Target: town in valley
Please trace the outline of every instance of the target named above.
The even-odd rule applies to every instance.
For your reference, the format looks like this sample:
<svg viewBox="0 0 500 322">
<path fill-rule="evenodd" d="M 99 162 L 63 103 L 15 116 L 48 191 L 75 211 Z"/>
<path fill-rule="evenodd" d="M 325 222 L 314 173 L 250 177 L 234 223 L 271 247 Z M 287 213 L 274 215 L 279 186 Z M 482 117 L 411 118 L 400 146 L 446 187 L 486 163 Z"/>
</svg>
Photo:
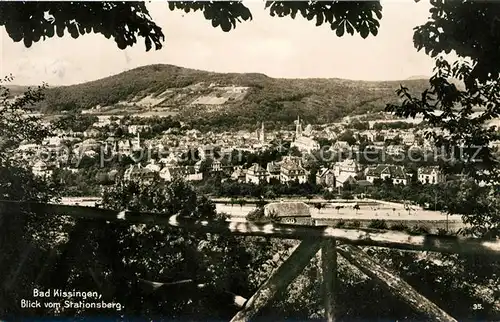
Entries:
<svg viewBox="0 0 500 322">
<path fill-rule="evenodd" d="M 0 320 L 77 319 L 171 321 L 346 321 L 500 321 L 500 45 L 499 3 L 472 1 L 380 1 L 70 1 L 0 1 L 1 65 L 0 88 Z"/>
<path fill-rule="evenodd" d="M 399 118 L 383 111 L 350 115 L 328 122 L 307 122 L 298 113 L 292 122 L 257 121 L 242 128 L 196 126 L 182 118 L 179 109 L 197 109 L 209 114 L 228 108 L 225 104 L 238 101 L 244 104 L 249 87 L 200 83 L 188 86 L 190 95 L 182 101 L 187 105 L 164 108 L 169 99 L 168 92 L 145 95 L 109 106 L 92 106 L 84 109 L 34 115 L 41 118 L 54 132 L 41 143 L 23 142 L 15 152 L 15 158 L 27 162 L 36 176 L 43 178 L 51 178 L 64 185 L 63 204 L 95 206 L 100 203 L 100 193 L 108 186 L 118 181 L 130 181 L 146 184 L 153 182 L 169 182 L 178 179 L 191 183 L 197 190 L 211 198 L 217 204 L 217 210 L 228 214 L 232 220 L 245 221 L 246 216 L 264 203 L 280 203 L 284 205 L 275 209 L 282 222 L 297 223 L 318 224 L 367 226 L 374 221 L 387 221 L 395 225 L 419 225 L 429 230 L 460 228 L 462 224 L 460 214 L 447 218 L 443 195 L 447 182 L 465 178 L 458 173 L 452 174 L 444 173 L 440 167 L 451 157 L 435 145 L 432 134 L 440 134 L 442 130 L 429 127 L 422 119 Z M 305 203 L 307 207 L 286 205 L 282 203 Z"/>
</svg>

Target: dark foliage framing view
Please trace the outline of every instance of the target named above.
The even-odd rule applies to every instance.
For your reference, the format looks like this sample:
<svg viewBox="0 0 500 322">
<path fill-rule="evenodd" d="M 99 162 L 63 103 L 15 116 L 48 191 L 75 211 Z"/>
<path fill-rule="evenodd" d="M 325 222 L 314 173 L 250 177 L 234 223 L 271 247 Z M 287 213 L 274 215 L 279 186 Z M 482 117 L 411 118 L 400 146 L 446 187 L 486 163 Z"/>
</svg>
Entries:
<svg viewBox="0 0 500 322">
<path fill-rule="evenodd" d="M 319 214 L 325 203 L 336 198 L 346 201 L 363 194 L 389 202 L 404 200 L 451 214 L 461 214 L 465 225 L 459 234 L 492 239 L 500 238 L 499 193 L 499 163 L 490 144 L 500 139 L 498 129 L 484 124 L 500 116 L 500 63 L 500 4 L 495 2 L 432 0 L 429 21 L 414 28 L 414 47 L 435 58 L 436 67 L 429 81 L 385 82 L 359 82 L 336 79 L 278 80 L 259 74 L 219 74 L 164 65 L 150 65 L 93 82 L 65 87 L 29 89 L 9 86 L 9 76 L 2 83 L 0 118 L 0 200 L 46 202 L 82 192 L 102 195 L 102 209 L 176 213 L 180 218 L 224 223 L 228 216 L 219 212 L 211 199 L 224 198 L 231 207 L 243 207 L 247 199 L 259 200 L 248 219 L 255 222 L 276 220 L 275 216 L 265 215 L 263 205 L 279 196 L 319 201 L 314 206 Z M 403 188 L 389 180 L 377 180 L 368 188 L 348 183 L 341 189 L 327 190 L 312 182 L 319 170 L 319 165 L 303 183 L 274 183 L 266 185 L 225 181 L 216 175 L 195 185 L 176 178 L 167 183 L 157 180 L 147 183 L 111 179 L 111 171 L 103 171 L 88 158 L 85 172 L 55 171 L 51 178 L 35 176 L 25 162 L 12 158 L 16 149 L 25 142 L 40 143 L 54 130 L 82 133 L 97 120 L 79 112 L 97 106 L 110 106 L 121 111 L 136 107 L 122 105 L 122 101 L 159 95 L 172 88 L 188 91 L 200 81 L 249 88 L 244 97 L 230 101 L 222 112 L 178 107 L 186 103 L 174 96 L 162 98 L 166 107 L 177 109 L 175 116 L 159 121 L 138 121 L 126 115 L 124 125 L 152 126 L 151 135 L 182 128 L 225 131 L 254 129 L 259 122 L 267 121 L 272 129 L 284 128 L 300 117 L 313 124 L 336 122 L 345 116 L 386 111 L 400 117 L 422 117 L 426 126 L 443 130 L 430 136 L 437 146 L 449 152 L 458 145 L 466 151 L 462 158 L 439 166 L 456 180 L 429 187 L 414 181 Z M 0 271 L 0 317 L 8 319 L 23 316 L 72 316 L 95 315 L 193 320 L 228 320 L 240 310 L 232 301 L 238 297 L 248 299 L 291 252 L 297 241 L 264 237 L 208 234 L 153 225 L 128 225 L 103 221 L 79 220 L 64 216 L 36 215 L 23 208 L 22 214 L 0 211 Z M 119 50 L 143 44 L 146 50 L 168 50 L 168 41 L 143 2 L 1 2 L 0 23 L 12 40 L 28 46 L 57 36 L 78 38 L 94 32 L 115 42 Z M 459 320 L 500 320 L 500 269 L 497 258 L 361 247 L 367 254 L 395 272 L 422 295 Z M 418 312 L 339 256 L 336 319 L 344 321 L 375 320 L 429 320 Z M 328 25 L 339 38 L 347 34 L 376 38 L 384 6 L 376 1 L 267 1 L 264 8 L 276 19 L 307 19 L 317 26 Z M 322 264 L 316 255 L 296 280 L 259 314 L 258 320 L 321 319 L 325 313 L 321 295 Z M 97 290 L 107 302 L 122 303 L 122 311 L 73 308 L 20 309 L 19 302 L 31 296 L 34 289 Z M 218 28 L 227 33 L 253 17 L 243 2 L 193 2 L 169 2 L 169 9 L 203 15 L 209 28 Z M 254 167 L 252 172 L 284 155 L 267 151 L 246 154 L 237 166 Z M 370 222 L 368 228 L 426 233 L 426 228 L 393 224 L 377 219 Z M 52 129 L 43 125 L 38 117 L 25 115 L 28 110 L 52 114 L 63 113 Z M 362 223 L 338 220 L 335 227 L 358 228 Z M 113 164 L 122 172 L 133 163 L 129 159 Z M 347 130 L 339 141 L 360 141 Z M 121 127 L 108 128 L 116 137 L 125 136 Z M 288 147 L 289 157 L 300 157 L 300 152 Z M 478 159 L 470 148 L 482 146 Z M 183 160 L 186 167 L 194 166 L 196 160 Z M 360 121 L 353 130 L 367 127 Z M 25 93 L 12 100 L 12 92 Z M 450 53 L 459 58 L 450 62 Z M 201 165 L 213 169 L 213 163 Z"/>
</svg>

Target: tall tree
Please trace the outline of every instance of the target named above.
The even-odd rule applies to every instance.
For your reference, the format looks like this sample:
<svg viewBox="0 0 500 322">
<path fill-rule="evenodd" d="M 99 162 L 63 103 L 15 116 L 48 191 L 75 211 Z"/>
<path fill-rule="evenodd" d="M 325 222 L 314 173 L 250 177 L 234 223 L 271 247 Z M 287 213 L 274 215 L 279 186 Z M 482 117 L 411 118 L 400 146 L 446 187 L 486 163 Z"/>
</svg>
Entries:
<svg viewBox="0 0 500 322">
<path fill-rule="evenodd" d="M 224 301 L 229 293 L 247 292 L 244 280 L 248 273 L 248 257 L 236 237 L 228 235 L 217 235 L 151 225 L 126 225 L 101 223 L 95 226 L 88 234 L 87 240 L 93 240 L 81 252 L 80 259 L 72 275 L 82 277 L 73 279 L 75 288 L 85 287 L 86 283 L 95 283 L 85 271 L 89 265 L 100 266 L 101 278 L 110 290 L 108 297 L 125 305 L 124 315 L 159 315 L 163 317 L 177 318 L 181 317 L 199 320 L 209 316 L 214 318 L 227 319 L 234 313 L 230 300 Z M 106 190 L 103 196 L 103 207 L 118 210 L 128 209 L 137 211 L 164 212 L 170 215 L 177 214 L 180 220 L 208 220 L 212 222 L 225 221 L 225 215 L 217 213 L 214 205 L 207 198 L 198 196 L 188 184 L 178 179 L 166 185 L 157 183 L 150 185 L 142 185 L 138 183 L 120 182 Z M 171 283 L 153 292 L 144 290 L 148 283 Z"/>
<path fill-rule="evenodd" d="M 30 88 L 23 94 L 13 98 L 5 84 L 10 81 L 12 77 L 6 77 L 0 84 L 0 199 L 5 200 L 47 202 L 58 195 L 58 188 L 49 180 L 35 176 L 27 166 L 27 163 L 16 158 L 16 149 L 23 141 L 36 142 L 40 143 L 49 133 L 49 129 L 43 125 L 38 117 L 30 115 L 30 106 L 43 98 L 42 87 L 36 90 Z M 30 260 L 37 262 L 33 257 L 33 248 L 46 249 L 58 244 L 61 237 L 64 237 L 63 228 L 66 224 L 65 219 L 48 217 L 43 218 L 36 216 L 26 210 L 12 212 L 5 209 L 0 209 L 0 274 L 5 277 L 0 290 L 0 316 L 7 312 L 11 312 L 19 307 L 19 299 L 26 298 L 29 289 L 32 289 L 37 272 L 33 270 L 20 271 L 21 263 Z M 32 267 L 36 267 L 36 263 L 32 263 Z"/>
<path fill-rule="evenodd" d="M 440 128 L 440 131 L 427 131 L 426 136 L 433 139 L 437 148 L 447 156 L 443 168 L 449 172 L 462 174 L 474 179 L 476 184 L 482 184 L 491 186 L 491 193 L 486 196 L 486 204 L 492 205 L 499 196 L 500 180 L 500 164 L 491 143 L 500 139 L 497 127 L 488 123 L 500 115 L 500 85 L 499 81 L 500 65 L 496 59 L 500 51 L 500 26 L 498 16 L 500 12 L 500 4 L 495 2 L 480 3 L 471 1 L 455 1 L 433 0 L 430 20 L 425 24 L 415 28 L 414 42 L 417 49 L 423 49 L 436 60 L 435 74 L 429 80 L 429 88 L 418 96 L 412 95 L 408 88 L 402 87 L 398 92 L 403 104 L 387 106 L 387 110 L 399 116 L 408 117 L 422 116 L 430 128 Z M 467 222 L 473 223 L 473 232 L 487 233 L 483 228 L 488 226 L 493 235 L 500 236 L 500 228 L 497 218 L 498 207 L 489 207 L 483 212 L 474 211 L 464 214 Z M 453 51 L 460 58 L 451 63 L 446 55 Z"/>
<path fill-rule="evenodd" d="M 47 86 L 44 84 L 36 89 L 29 88 L 21 95 L 14 97 L 9 89 L 5 86 L 14 79 L 12 76 L 5 76 L 0 82 L 0 160 L 5 161 L 8 159 L 12 161 L 12 156 L 11 151 L 19 146 L 24 141 L 39 143 L 50 133 L 50 129 L 42 124 L 40 117 L 33 115 L 35 111 L 31 107 L 44 98 L 43 89 Z"/>
</svg>

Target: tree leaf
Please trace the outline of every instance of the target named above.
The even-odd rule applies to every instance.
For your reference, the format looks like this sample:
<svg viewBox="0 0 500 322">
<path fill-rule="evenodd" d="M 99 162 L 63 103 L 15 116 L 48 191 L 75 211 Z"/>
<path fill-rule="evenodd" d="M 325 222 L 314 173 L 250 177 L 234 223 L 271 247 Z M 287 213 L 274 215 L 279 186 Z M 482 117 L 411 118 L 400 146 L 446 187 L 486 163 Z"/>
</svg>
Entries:
<svg viewBox="0 0 500 322">
<path fill-rule="evenodd" d="M 58 37 L 62 37 L 64 36 L 64 32 L 65 26 L 63 23 L 59 23 L 57 24 L 56 25 L 56 32 Z"/>
<path fill-rule="evenodd" d="M 332 30 L 336 30 L 340 24 L 341 20 L 337 20 L 339 19 L 335 20 L 335 21 L 331 23 L 331 28 Z"/>
<path fill-rule="evenodd" d="M 346 24 L 341 24 L 337 27 L 336 31 L 336 35 L 339 37 L 342 37 L 344 33 L 344 25 Z"/>
<path fill-rule="evenodd" d="M 244 21 L 251 20 L 252 18 L 252 16 L 250 10 L 246 7 L 243 6 L 242 10 L 241 8 L 240 16 Z"/>
<path fill-rule="evenodd" d="M 18 42 L 22 40 L 23 38 L 23 34 L 18 22 L 9 22 L 9 23 L 5 25 L 5 27 L 9 36 L 13 41 Z"/>
<path fill-rule="evenodd" d="M 123 39 L 115 38 L 115 40 L 118 46 L 118 48 L 123 50 L 124 49 L 127 47 L 127 43 L 126 43 L 125 39 Z"/>
<path fill-rule="evenodd" d="M 362 38 L 367 38 L 367 37 L 369 34 L 369 30 L 367 26 L 365 25 L 367 24 L 364 24 L 360 26 L 360 34 Z"/>
<path fill-rule="evenodd" d="M 322 25 L 324 20 L 323 13 L 318 13 L 316 17 L 316 26 L 318 26 Z"/>
<path fill-rule="evenodd" d="M 225 32 L 229 32 L 231 29 L 231 24 L 229 20 L 225 19 L 221 21 L 221 29 Z"/>
<path fill-rule="evenodd" d="M 30 36 L 26 35 L 25 34 L 23 41 L 24 41 L 24 45 L 28 48 L 30 48 L 32 44 L 32 40 Z"/>
<path fill-rule="evenodd" d="M 352 25 L 350 25 L 352 24 L 348 22 L 347 24 L 346 22 L 346 27 L 347 31 L 350 35 L 354 35 L 354 31 L 355 31 Z"/>
<path fill-rule="evenodd" d="M 210 7 L 206 8 L 205 7 L 204 13 L 204 17 L 209 20 L 213 19 L 214 18 L 213 9 Z"/>
<path fill-rule="evenodd" d="M 70 24 L 69 26 L 68 24 L 68 32 L 70 33 L 71 37 L 76 39 L 77 37 L 78 39 L 79 34 L 77 28 L 74 24 Z"/>
<path fill-rule="evenodd" d="M 53 37 L 55 33 L 55 26 L 53 24 L 49 23 L 45 25 L 45 35 L 48 37 Z"/>
</svg>

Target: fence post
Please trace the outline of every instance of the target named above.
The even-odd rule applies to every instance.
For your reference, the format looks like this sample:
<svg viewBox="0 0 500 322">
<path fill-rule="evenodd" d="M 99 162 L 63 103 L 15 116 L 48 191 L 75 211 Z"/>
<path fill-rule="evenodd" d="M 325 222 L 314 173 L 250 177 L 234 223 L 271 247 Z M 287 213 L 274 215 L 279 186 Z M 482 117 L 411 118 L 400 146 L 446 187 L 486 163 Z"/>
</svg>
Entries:
<svg viewBox="0 0 500 322">
<path fill-rule="evenodd" d="M 435 304 L 417 292 L 413 287 L 391 271 L 381 265 L 379 262 L 372 258 L 359 248 L 351 245 L 342 245 L 338 250 L 340 255 L 366 275 L 385 286 L 391 293 L 391 294 L 410 305 L 414 310 L 427 316 L 433 321 L 454 322 L 458 321 Z"/>
<path fill-rule="evenodd" d="M 290 283 L 301 273 L 311 260 L 317 253 L 321 247 L 321 240 L 313 239 L 304 239 L 299 245 L 285 261 L 275 270 L 271 276 L 256 292 L 245 304 L 244 308 L 237 313 L 230 322 L 246 322 L 251 320 L 267 305 L 271 302 L 275 295 L 285 290 Z"/>
<path fill-rule="evenodd" d="M 323 279 L 323 294 L 325 310 L 325 317 L 328 322 L 334 322 L 336 314 L 336 295 L 338 286 L 337 277 L 337 259 L 336 240 L 332 238 L 330 239 L 325 239 L 322 243 L 321 256 Z"/>
</svg>

